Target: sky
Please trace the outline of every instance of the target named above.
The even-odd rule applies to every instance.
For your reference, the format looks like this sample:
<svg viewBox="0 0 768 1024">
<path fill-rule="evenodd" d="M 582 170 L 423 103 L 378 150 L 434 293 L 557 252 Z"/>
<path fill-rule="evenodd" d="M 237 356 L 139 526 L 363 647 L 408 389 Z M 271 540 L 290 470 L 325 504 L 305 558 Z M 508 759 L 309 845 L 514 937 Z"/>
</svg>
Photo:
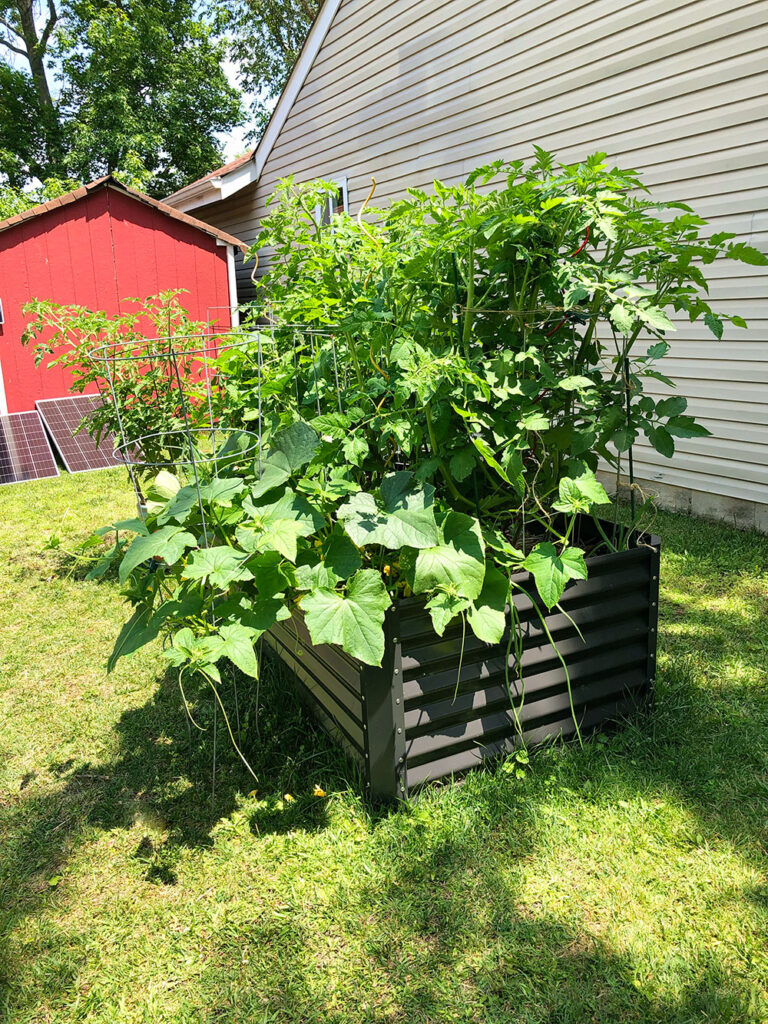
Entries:
<svg viewBox="0 0 768 1024">
<path fill-rule="evenodd" d="M 224 163 L 229 162 L 253 146 L 245 140 L 250 126 L 250 116 L 244 125 L 233 129 L 228 133 L 219 133 L 218 137 L 224 150 Z M 235 67 L 233 63 L 227 60 L 222 66 L 229 82 L 235 89 L 240 90 Z M 250 94 L 243 94 L 243 103 L 247 110 L 251 111 L 253 98 Z"/>
</svg>

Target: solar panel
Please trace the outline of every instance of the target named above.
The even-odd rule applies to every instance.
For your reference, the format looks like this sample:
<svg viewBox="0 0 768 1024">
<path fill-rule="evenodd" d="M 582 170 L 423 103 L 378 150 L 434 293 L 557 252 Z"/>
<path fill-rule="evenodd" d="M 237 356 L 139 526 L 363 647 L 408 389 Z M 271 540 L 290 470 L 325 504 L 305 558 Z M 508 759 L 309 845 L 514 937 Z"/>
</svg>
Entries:
<svg viewBox="0 0 768 1024">
<path fill-rule="evenodd" d="M 37 401 L 36 406 L 68 472 L 75 473 L 111 467 L 119 464 L 114 455 L 115 442 L 111 434 L 103 435 L 98 446 L 85 428 L 75 433 L 83 420 L 103 404 L 99 395 L 79 395 Z"/>
<path fill-rule="evenodd" d="M 36 411 L 0 415 L 0 485 L 58 476 L 58 471 L 51 448 L 40 418 Z"/>
</svg>

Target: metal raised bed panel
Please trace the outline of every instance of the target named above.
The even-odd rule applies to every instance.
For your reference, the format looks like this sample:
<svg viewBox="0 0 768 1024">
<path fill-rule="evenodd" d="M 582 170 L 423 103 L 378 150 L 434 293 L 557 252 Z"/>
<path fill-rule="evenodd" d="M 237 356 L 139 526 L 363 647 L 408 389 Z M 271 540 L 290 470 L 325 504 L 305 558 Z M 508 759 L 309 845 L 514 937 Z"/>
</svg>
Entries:
<svg viewBox="0 0 768 1024">
<path fill-rule="evenodd" d="M 489 756 L 510 750 L 524 738 L 528 744 L 576 734 L 572 708 L 583 733 L 620 719 L 648 701 L 655 680 L 660 540 L 651 536 L 631 550 L 588 558 L 589 579 L 569 584 L 558 607 L 549 613 L 531 597 L 536 593 L 529 573 L 514 577 L 526 593 L 514 595 L 522 636 L 522 656 L 520 666 L 504 644 L 486 645 L 458 623 L 438 638 L 421 599 L 402 599 L 387 613 L 385 655 L 382 667 L 365 666 L 331 646 L 313 647 L 300 615 L 273 628 L 267 638 L 280 657 L 292 668 L 320 719 L 362 766 L 374 798 L 401 799 L 419 785 L 478 766 Z M 556 653 L 542 624 L 542 616 L 557 648 Z"/>
</svg>

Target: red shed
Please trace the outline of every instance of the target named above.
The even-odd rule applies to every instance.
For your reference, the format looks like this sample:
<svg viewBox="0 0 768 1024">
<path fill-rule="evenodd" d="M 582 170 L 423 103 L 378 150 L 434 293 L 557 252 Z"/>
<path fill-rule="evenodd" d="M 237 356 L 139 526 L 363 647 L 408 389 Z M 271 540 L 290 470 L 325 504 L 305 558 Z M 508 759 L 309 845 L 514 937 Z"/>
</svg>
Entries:
<svg viewBox="0 0 768 1024">
<path fill-rule="evenodd" d="M 38 399 L 66 396 L 71 386 L 67 370 L 35 366 L 33 350 L 20 345 L 25 323 L 22 307 L 32 297 L 103 310 L 112 315 L 124 311 L 120 304 L 130 297 L 142 298 L 178 287 L 187 290 L 179 299 L 195 320 L 216 322 L 219 327 L 230 327 L 236 303 L 234 248 L 246 248 L 237 238 L 134 190 L 107 176 L 0 223 L 0 413 L 33 410 Z"/>
</svg>

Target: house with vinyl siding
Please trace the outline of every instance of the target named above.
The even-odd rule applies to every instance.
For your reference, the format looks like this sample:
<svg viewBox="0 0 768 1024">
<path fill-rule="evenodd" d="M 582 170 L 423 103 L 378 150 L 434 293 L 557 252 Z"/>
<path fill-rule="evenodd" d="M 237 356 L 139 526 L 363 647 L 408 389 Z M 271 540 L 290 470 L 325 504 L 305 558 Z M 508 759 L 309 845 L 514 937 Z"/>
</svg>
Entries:
<svg viewBox="0 0 768 1024">
<path fill-rule="evenodd" d="M 588 0 L 477 0 L 325 0 L 262 140 L 254 151 L 170 196 L 167 203 L 252 243 L 278 180 L 290 174 L 297 180 L 336 179 L 341 203 L 354 214 L 368 195 L 372 175 L 378 183 L 374 203 L 382 207 L 410 186 L 428 188 L 433 178 L 456 182 L 481 163 L 530 155 L 534 143 L 554 152 L 564 162 L 574 162 L 595 151 L 605 151 L 611 163 L 638 169 L 658 199 L 687 201 L 710 223 L 712 232 L 726 230 L 765 252 L 768 247 L 768 3 L 742 0 Z M 710 438 L 681 440 L 672 462 L 640 442 L 635 449 L 636 479 L 667 504 L 768 530 L 768 271 L 720 260 L 708 269 L 714 305 L 747 318 L 747 332 L 729 327 L 720 343 L 702 325 L 679 322 L 665 366 L 697 418 L 713 433 Z M 241 301 L 252 295 L 251 266 L 238 260 L 238 291 Z"/>
</svg>

